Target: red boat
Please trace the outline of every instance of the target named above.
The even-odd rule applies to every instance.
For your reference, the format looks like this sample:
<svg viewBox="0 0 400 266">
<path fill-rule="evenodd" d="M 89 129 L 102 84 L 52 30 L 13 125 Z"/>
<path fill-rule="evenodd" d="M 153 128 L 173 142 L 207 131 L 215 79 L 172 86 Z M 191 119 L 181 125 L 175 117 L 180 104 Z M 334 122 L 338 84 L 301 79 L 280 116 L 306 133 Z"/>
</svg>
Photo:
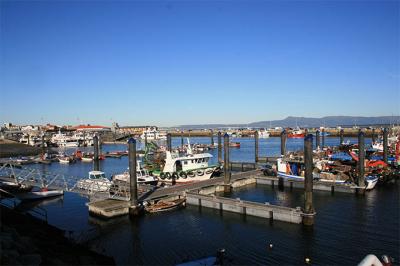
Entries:
<svg viewBox="0 0 400 266">
<path fill-rule="evenodd" d="M 288 134 L 288 138 L 304 138 L 305 136 L 305 134 L 303 130 L 297 129 Z"/>
<path fill-rule="evenodd" d="M 240 148 L 240 142 L 230 142 L 229 144 L 229 148 L 230 147 Z"/>
</svg>

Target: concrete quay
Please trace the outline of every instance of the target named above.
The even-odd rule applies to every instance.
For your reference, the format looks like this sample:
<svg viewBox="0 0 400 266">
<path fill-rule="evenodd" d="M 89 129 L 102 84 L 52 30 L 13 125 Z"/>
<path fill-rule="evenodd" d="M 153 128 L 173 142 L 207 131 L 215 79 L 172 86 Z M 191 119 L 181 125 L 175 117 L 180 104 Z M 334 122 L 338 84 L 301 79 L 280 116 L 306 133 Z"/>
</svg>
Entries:
<svg viewBox="0 0 400 266">
<path fill-rule="evenodd" d="M 226 211 L 263 218 L 270 219 L 271 221 L 276 220 L 298 224 L 300 224 L 302 221 L 303 214 L 300 207 L 292 208 L 285 207 L 274 205 L 268 203 L 260 203 L 254 202 L 215 196 L 216 195 L 203 195 L 191 192 L 186 192 L 186 203 L 192 205 L 216 209 L 222 211 Z"/>
</svg>

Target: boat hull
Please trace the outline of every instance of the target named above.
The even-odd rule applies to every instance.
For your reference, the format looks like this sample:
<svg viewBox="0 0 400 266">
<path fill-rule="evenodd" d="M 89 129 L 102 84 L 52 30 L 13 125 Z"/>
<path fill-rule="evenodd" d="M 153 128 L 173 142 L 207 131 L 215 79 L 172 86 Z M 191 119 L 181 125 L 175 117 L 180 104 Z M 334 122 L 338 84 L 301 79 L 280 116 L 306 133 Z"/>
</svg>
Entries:
<svg viewBox="0 0 400 266">
<path fill-rule="evenodd" d="M 54 197 L 62 196 L 64 193 L 64 191 L 62 190 L 50 190 L 46 191 L 31 191 L 24 193 L 18 193 L 16 196 L 21 200 L 37 200 Z"/>
</svg>

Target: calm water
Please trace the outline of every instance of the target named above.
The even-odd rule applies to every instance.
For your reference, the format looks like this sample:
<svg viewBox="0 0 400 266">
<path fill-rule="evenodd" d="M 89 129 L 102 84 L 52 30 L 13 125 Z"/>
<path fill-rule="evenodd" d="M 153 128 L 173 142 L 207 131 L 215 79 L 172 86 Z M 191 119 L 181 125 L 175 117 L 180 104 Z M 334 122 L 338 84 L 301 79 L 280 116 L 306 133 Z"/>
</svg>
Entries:
<svg viewBox="0 0 400 266">
<path fill-rule="evenodd" d="M 127 216 L 106 221 L 89 217 L 86 205 L 87 199 L 72 193 L 66 193 L 64 198 L 44 202 L 40 205 L 47 209 L 49 222 L 65 230 L 69 230 L 74 238 L 87 244 L 94 249 L 114 257 L 118 264 L 170 264 L 179 263 L 186 259 L 190 260 L 212 255 L 220 248 L 226 248 L 228 256 L 234 264 L 282 264 L 286 265 L 303 264 L 305 257 L 311 257 L 312 263 L 318 265 L 337 264 L 356 265 L 367 253 L 388 254 L 399 261 L 400 238 L 399 225 L 399 184 L 390 186 L 380 187 L 362 196 L 356 196 L 352 194 L 318 192 L 314 192 L 314 201 L 317 214 L 314 228 L 274 221 L 272 225 L 266 220 L 253 217 L 244 217 L 238 214 L 188 206 L 186 209 L 164 214 L 147 215 L 131 222 Z M 268 202 L 291 207 L 302 206 L 303 198 L 302 191 L 297 189 L 281 191 L 268 186 L 252 185 L 235 191 L 228 196 L 262 202 Z M 50 172 L 62 172 L 68 175 L 86 176 L 92 165 L 79 162 L 70 166 L 65 166 L 55 163 L 49 166 L 36 165 L 31 167 L 38 167 Z M 231 149 L 231 159 L 237 161 L 254 161 L 254 139 L 236 139 L 242 144 L 240 149 Z M 126 156 L 120 159 L 108 158 L 100 165 L 108 175 L 125 170 L 128 164 Z M 260 152 L 262 156 L 278 155 L 280 150 L 280 138 L 260 139 Z M 297 150 L 302 149 L 303 141 L 288 139 L 288 150 Z M 126 145 L 104 145 L 102 150 L 126 150 Z M 192 138 L 191 143 L 210 143 L 210 138 Z M 338 138 L 326 138 L 326 145 L 338 144 Z M 174 145 L 180 144 L 180 137 L 172 140 Z M 267 247 L 269 242 L 275 246 L 271 251 Z M 210 152 L 216 157 L 217 149 Z"/>
</svg>

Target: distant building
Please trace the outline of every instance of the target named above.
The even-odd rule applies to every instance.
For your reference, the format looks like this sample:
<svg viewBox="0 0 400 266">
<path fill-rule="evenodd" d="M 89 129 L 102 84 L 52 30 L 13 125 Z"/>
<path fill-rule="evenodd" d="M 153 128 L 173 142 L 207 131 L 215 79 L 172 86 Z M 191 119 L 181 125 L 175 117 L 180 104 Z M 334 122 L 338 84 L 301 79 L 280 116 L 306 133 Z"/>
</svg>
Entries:
<svg viewBox="0 0 400 266">
<path fill-rule="evenodd" d="M 76 130 L 77 131 L 81 131 L 98 132 L 111 131 L 111 128 L 103 126 L 97 125 L 78 125 L 80 126 L 76 126 L 72 128 Z"/>
<path fill-rule="evenodd" d="M 120 133 L 127 134 L 139 135 L 144 134 L 142 133 L 148 129 L 151 130 L 157 130 L 159 129 L 155 126 L 125 126 L 121 127 L 118 127 L 117 131 Z"/>
</svg>

